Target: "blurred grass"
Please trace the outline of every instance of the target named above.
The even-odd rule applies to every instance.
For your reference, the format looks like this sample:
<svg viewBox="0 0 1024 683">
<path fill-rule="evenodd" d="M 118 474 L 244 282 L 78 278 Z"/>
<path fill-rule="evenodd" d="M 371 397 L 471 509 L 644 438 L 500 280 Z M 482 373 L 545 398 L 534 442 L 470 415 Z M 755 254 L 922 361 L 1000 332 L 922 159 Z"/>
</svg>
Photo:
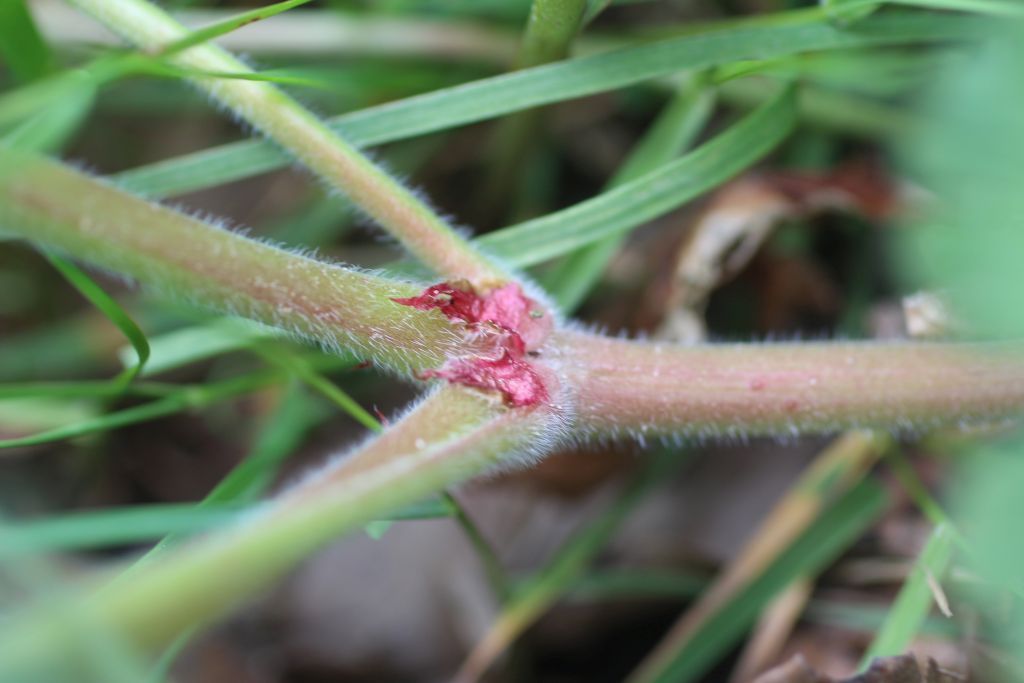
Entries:
<svg viewBox="0 0 1024 683">
<path fill-rule="evenodd" d="M 715 661 L 727 652 L 753 623 L 759 613 L 778 592 L 800 577 L 815 574 L 836 558 L 878 520 L 885 503 L 885 495 L 881 487 L 870 480 L 864 480 L 823 512 L 805 532 L 738 592 L 706 621 L 700 630 L 678 648 L 668 652 L 663 660 L 653 661 L 650 666 L 638 670 L 627 680 L 649 682 L 672 681 L 678 683 L 695 680 L 708 671 Z"/>
<path fill-rule="evenodd" d="M 838 438 L 819 454 L 752 532 L 736 555 L 628 679 L 632 682 L 687 681 L 696 679 L 729 650 L 772 600 L 793 583 L 813 576 L 863 531 L 863 526 L 874 521 L 884 501 L 880 488 L 866 478 L 872 466 L 888 446 L 888 438 L 868 432 L 853 431 Z M 830 535 L 829 545 L 815 549 L 809 557 L 803 545 L 822 535 Z M 841 502 L 854 495 L 864 496 L 869 514 Z"/>
<path fill-rule="evenodd" d="M 943 578 L 953 554 L 955 537 L 952 530 L 944 524 L 935 527 L 912 572 L 903 585 L 884 623 L 880 626 L 874 640 L 861 661 L 862 670 L 866 670 L 875 658 L 899 655 L 905 653 L 919 633 L 933 605 L 939 600 L 946 599 L 936 595 L 937 587 Z"/>
<path fill-rule="evenodd" d="M 1024 178 L 1024 119 L 1017 114 L 1024 105 L 1024 84 L 1019 77 L 1024 66 L 1024 22 L 1003 21 L 993 32 L 991 39 L 968 58 L 951 66 L 928 90 L 921 104 L 932 114 L 927 123 L 904 141 L 900 148 L 911 171 L 936 191 L 936 205 L 906 242 L 904 252 L 908 269 L 920 281 L 945 287 L 957 314 L 967 318 L 976 334 L 988 338 L 1019 338 L 1024 331 L 1020 293 L 1024 288 L 1018 256 L 1024 248 L 1024 195 L 1019 191 Z M 1024 513 L 1024 502 L 1014 482 L 1021 482 L 1024 441 L 1018 433 L 1007 432 L 994 443 L 961 450 L 953 492 L 961 528 L 971 529 L 968 565 L 987 579 L 987 591 L 1004 589 L 1019 596 L 1024 565 L 1015 523 Z M 1016 639 L 1015 652 L 1024 651 L 1024 622 L 1016 615 L 986 625 Z"/>
<path fill-rule="evenodd" d="M 502 606 L 502 610 L 486 634 L 482 636 L 455 676 L 456 681 L 465 682 L 479 680 L 498 658 L 513 645 L 515 641 L 565 594 L 573 582 L 577 581 L 596 556 L 609 541 L 631 511 L 653 487 L 658 485 L 690 455 L 667 450 L 659 454 L 651 456 L 649 460 L 599 516 L 565 543 L 547 564 L 533 575 L 517 584 L 514 590 Z"/>
</svg>

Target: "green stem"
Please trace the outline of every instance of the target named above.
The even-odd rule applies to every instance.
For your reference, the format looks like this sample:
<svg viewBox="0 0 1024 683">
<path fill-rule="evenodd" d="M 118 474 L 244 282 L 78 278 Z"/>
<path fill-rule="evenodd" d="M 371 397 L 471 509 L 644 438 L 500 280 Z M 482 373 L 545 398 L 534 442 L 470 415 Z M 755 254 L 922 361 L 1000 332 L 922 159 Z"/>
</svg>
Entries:
<svg viewBox="0 0 1024 683">
<path fill-rule="evenodd" d="M 863 427 L 890 430 L 921 429 L 995 420 L 1019 413 L 1024 403 L 1024 349 L 1015 344 L 913 343 L 828 343 L 722 344 L 681 347 L 602 338 L 577 332 L 560 332 L 554 344 L 578 364 L 568 372 L 577 393 L 578 430 L 601 436 L 669 434 L 707 436 L 769 434 L 782 435 Z"/>
<path fill-rule="evenodd" d="M 104 589 L 73 602 L 94 620 L 97 628 L 106 628 L 136 647 L 151 649 L 167 643 L 188 627 L 208 622 L 259 590 L 339 534 L 476 473 L 518 453 L 536 448 L 535 441 L 551 429 L 551 415 L 547 410 L 511 411 L 495 406 L 490 399 L 456 388 L 444 388 L 431 396 L 390 429 L 349 458 L 338 459 L 236 529 L 173 551 Z M 73 680 L 81 651 L 61 616 L 47 609 L 32 610 L 8 619 L 0 636 L 0 680 Z"/>
<path fill-rule="evenodd" d="M 394 370 L 406 372 L 438 367 L 451 352 L 464 348 L 465 337 L 442 317 L 395 304 L 391 298 L 413 296 L 422 288 L 303 257 L 142 200 L 57 163 L 28 154 L 6 150 L 0 174 L 0 222 L 5 230 L 34 242 L 128 276 L 168 294 L 224 312 L 239 315 L 298 334 L 331 349 L 352 348 Z"/>
<path fill-rule="evenodd" d="M 343 192 L 398 239 L 415 255 L 439 273 L 480 282 L 505 279 L 507 275 L 472 249 L 458 233 L 411 191 L 376 165 L 295 100 L 269 83 L 243 80 L 196 77 L 191 81 L 220 103 L 293 154 L 295 158 L 335 188 Z M 157 53 L 189 35 L 188 30 L 159 8 L 144 0 L 71 0 L 73 4 L 94 17 L 116 33 L 145 50 Z M 220 48 L 212 45 L 199 45 L 167 58 L 172 65 L 208 72 L 253 73 L 245 64 Z"/>
<path fill-rule="evenodd" d="M 533 0 L 527 25 L 524 34 L 520 58 L 520 68 L 527 68 L 562 59 L 567 56 L 571 42 L 579 30 L 587 4 L 586 0 Z"/>
</svg>

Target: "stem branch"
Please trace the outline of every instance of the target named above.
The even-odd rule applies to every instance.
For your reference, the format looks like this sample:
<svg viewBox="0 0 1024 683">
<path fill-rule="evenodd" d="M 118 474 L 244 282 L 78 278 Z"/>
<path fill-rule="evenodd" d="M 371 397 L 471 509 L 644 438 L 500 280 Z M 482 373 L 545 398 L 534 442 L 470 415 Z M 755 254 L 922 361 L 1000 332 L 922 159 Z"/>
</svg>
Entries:
<svg viewBox="0 0 1024 683">
<path fill-rule="evenodd" d="M 6 231 L 133 278 L 146 285 L 199 305 L 242 316 L 296 333 L 331 349 L 353 348 L 397 371 L 415 371 L 439 366 L 449 353 L 466 346 L 465 336 L 444 319 L 395 304 L 390 298 L 414 296 L 422 288 L 300 256 L 137 198 L 62 165 L 27 153 L 3 150 L 4 164 L 0 171 L 0 223 Z"/>
<path fill-rule="evenodd" d="M 398 239 L 416 256 L 439 273 L 483 283 L 507 279 L 507 274 L 471 248 L 461 236 L 412 191 L 376 165 L 290 96 L 269 83 L 236 79 L 195 77 L 192 82 L 234 113 L 289 151 L 302 163 L 333 187 L 343 192 Z M 127 40 L 154 54 L 188 35 L 188 30 L 163 11 L 145 0 L 71 0 L 72 4 L 91 15 Z M 206 43 L 167 58 L 177 66 L 214 73 L 252 73 L 250 68 L 221 48 Z"/>
</svg>

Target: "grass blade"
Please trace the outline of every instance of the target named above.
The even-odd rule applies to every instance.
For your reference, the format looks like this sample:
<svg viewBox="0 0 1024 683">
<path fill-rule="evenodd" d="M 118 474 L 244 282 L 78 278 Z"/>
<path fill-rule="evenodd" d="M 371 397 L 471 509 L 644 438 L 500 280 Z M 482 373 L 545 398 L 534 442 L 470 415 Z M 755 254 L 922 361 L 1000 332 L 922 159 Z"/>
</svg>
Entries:
<svg viewBox="0 0 1024 683">
<path fill-rule="evenodd" d="M 495 660 L 527 629 L 557 601 L 583 573 L 596 555 L 607 543 L 634 507 L 653 486 L 663 480 L 669 469 L 679 466 L 679 453 L 667 451 L 657 456 L 652 456 L 646 466 L 622 491 L 617 498 L 601 515 L 564 545 L 550 562 L 513 594 L 511 601 L 505 606 L 498 618 L 470 654 L 455 677 L 456 682 L 477 681 Z"/>
<path fill-rule="evenodd" d="M 151 376 L 230 352 L 248 348 L 260 342 L 281 337 L 281 333 L 271 328 L 252 324 L 240 319 L 224 318 L 206 324 L 180 328 L 149 339 L 151 357 L 142 372 L 142 376 Z M 122 362 L 127 366 L 139 362 L 134 347 L 126 347 L 119 352 Z"/>
<path fill-rule="evenodd" d="M 106 316 L 122 333 L 129 341 L 135 353 L 136 358 L 135 363 L 113 380 L 116 385 L 123 387 L 132 381 L 142 370 L 150 355 L 150 348 L 145 334 L 126 311 L 92 279 L 72 262 L 53 254 L 48 254 L 47 257 L 50 262 L 83 296 Z"/>
<path fill-rule="evenodd" d="M 189 409 L 198 408 L 223 400 L 248 393 L 281 381 L 281 373 L 264 371 L 203 386 L 187 388 L 165 397 L 143 404 L 24 437 L 0 440 L 0 449 L 6 449 L 44 444 L 111 430 L 120 427 L 159 418 Z"/>
<path fill-rule="evenodd" d="M 650 683 L 685 683 L 699 678 L 720 657 L 738 641 L 773 597 L 799 577 L 816 574 L 876 522 L 884 506 L 886 498 L 882 487 L 870 480 L 865 480 L 850 491 L 817 519 L 814 524 L 771 565 L 706 622 L 705 627 L 657 669 L 645 671 L 629 680 Z"/>
<path fill-rule="evenodd" d="M 716 621 L 758 581 L 783 557 L 796 546 L 825 510 L 860 481 L 885 448 L 887 440 L 868 432 L 853 431 L 837 439 L 819 455 L 766 516 L 731 562 L 727 564 L 696 603 L 690 607 L 641 666 L 632 680 L 644 681 L 659 680 L 680 654 L 699 647 L 694 644 L 704 642 L 716 628 Z"/>
<path fill-rule="evenodd" d="M 245 509 L 229 506 L 221 506 L 201 509 L 191 503 L 187 504 L 161 504 L 119 507 L 107 510 L 80 512 L 37 520 L 0 526 L 0 560 L 31 554 L 115 546 L 143 542 L 168 534 L 193 534 L 227 524 L 238 519 Z"/>
<path fill-rule="evenodd" d="M 968 19 L 917 13 L 904 13 L 867 19 L 849 31 L 830 24 L 822 12 L 799 12 L 800 21 L 711 31 L 700 35 L 672 38 L 626 49 L 528 69 L 449 88 L 341 116 L 331 120 L 331 126 L 356 146 L 369 146 L 438 131 L 534 107 L 619 88 L 684 70 L 706 68 L 740 60 L 767 59 L 806 51 L 951 40 L 971 35 L 977 25 Z M 266 141 L 246 141 L 209 149 L 121 173 L 114 177 L 124 188 L 152 196 L 175 195 L 248 177 L 288 165 L 290 158 Z"/>
<path fill-rule="evenodd" d="M 861 661 L 861 670 L 866 669 L 875 658 L 903 654 L 920 631 L 930 612 L 936 596 L 930 583 L 940 581 L 952 558 L 957 536 L 951 527 L 941 523 L 933 531 L 910 575 L 903 585 L 889 613 L 868 650 Z"/>
<path fill-rule="evenodd" d="M 657 119 L 608 184 L 609 190 L 636 179 L 667 163 L 690 146 L 714 110 L 715 94 L 701 82 L 683 85 L 671 99 Z M 623 236 L 613 235 L 572 254 L 540 282 L 553 295 L 563 311 L 568 312 L 575 310 L 597 282 L 609 261 L 622 244 Z"/>
<path fill-rule="evenodd" d="M 529 266 L 569 252 L 604 238 L 621 234 L 680 205 L 732 177 L 762 157 L 789 133 L 796 120 L 796 97 L 792 88 L 786 88 L 779 95 L 697 150 L 621 186 L 564 210 L 492 233 L 475 241 L 484 248 L 515 266 Z"/>
<path fill-rule="evenodd" d="M 40 34 L 26 5 L 25 0 L 4 0 L 0 5 L 0 55 L 17 80 L 24 82 L 34 80 L 47 74 L 51 69 L 53 62 L 51 51 Z"/>
<path fill-rule="evenodd" d="M 200 503 L 199 507 L 210 507 L 251 503 L 266 493 L 284 461 L 300 444 L 310 429 L 324 420 L 329 413 L 319 402 L 313 400 L 295 383 L 291 383 L 283 393 L 276 408 L 262 426 L 248 455 L 230 471 Z"/>
<path fill-rule="evenodd" d="M 159 56 L 170 56 L 186 49 L 212 40 L 250 24 L 273 16 L 293 8 L 307 3 L 312 0 L 284 0 L 284 1 L 237 14 L 224 20 L 194 31 L 185 37 L 173 42 L 159 52 Z"/>
</svg>

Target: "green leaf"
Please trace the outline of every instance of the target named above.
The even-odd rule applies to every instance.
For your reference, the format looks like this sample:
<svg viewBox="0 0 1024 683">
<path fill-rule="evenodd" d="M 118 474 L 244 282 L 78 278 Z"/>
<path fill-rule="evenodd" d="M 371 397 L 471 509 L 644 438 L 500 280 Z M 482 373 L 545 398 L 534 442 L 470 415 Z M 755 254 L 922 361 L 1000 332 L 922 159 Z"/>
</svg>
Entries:
<svg viewBox="0 0 1024 683">
<path fill-rule="evenodd" d="M 779 95 L 697 150 L 599 196 L 563 210 L 492 233 L 476 240 L 480 246 L 515 266 L 529 266 L 566 253 L 606 237 L 624 233 L 632 228 L 675 208 L 727 180 L 757 161 L 788 135 L 796 120 L 796 100 L 794 90 L 786 87 Z"/>
<path fill-rule="evenodd" d="M 806 51 L 939 41 L 971 36 L 977 24 L 964 18 L 912 13 L 873 17 L 858 24 L 855 30 L 844 30 L 829 23 L 821 13 L 800 12 L 800 21 L 711 31 L 699 35 L 668 39 L 602 54 L 527 69 L 425 94 L 338 117 L 330 125 L 357 146 L 375 145 L 442 130 L 533 107 L 615 89 L 689 69 L 701 69 L 745 59 L 767 59 Z M 154 196 L 169 196 L 236 180 L 281 167 L 290 162 L 287 156 L 267 141 L 246 141 L 213 148 L 118 174 L 114 178 L 127 189 Z"/>
</svg>

